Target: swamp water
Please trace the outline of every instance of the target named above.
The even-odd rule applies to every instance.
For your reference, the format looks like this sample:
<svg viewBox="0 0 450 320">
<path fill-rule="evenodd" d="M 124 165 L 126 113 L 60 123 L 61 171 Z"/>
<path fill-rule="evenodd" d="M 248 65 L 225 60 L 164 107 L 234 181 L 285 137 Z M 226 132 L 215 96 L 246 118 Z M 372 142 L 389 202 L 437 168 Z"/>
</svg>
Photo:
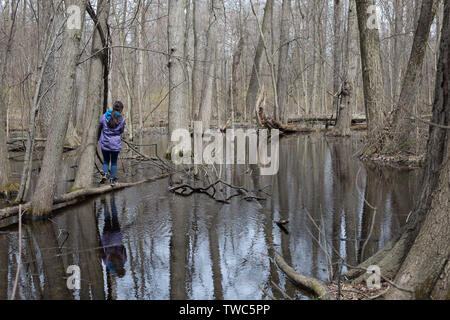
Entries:
<svg viewBox="0 0 450 320">
<path fill-rule="evenodd" d="M 201 194 L 188 197 L 176 196 L 168 191 L 168 179 L 146 184 L 92 199 L 59 212 L 49 222 L 24 222 L 22 245 L 22 266 L 15 299 L 266 299 L 261 287 L 278 298 L 283 298 L 276 285 L 294 299 L 307 299 L 275 265 L 270 247 L 274 248 L 299 272 L 325 280 L 342 266 L 342 272 L 346 271 L 345 265 L 356 265 L 385 245 L 404 223 L 413 206 L 418 183 L 418 171 L 382 168 L 368 169 L 353 156 L 360 148 L 360 138 L 344 139 L 326 139 L 320 135 L 303 135 L 280 139 L 280 168 L 277 176 L 261 176 L 251 167 L 241 165 L 224 168 L 224 178 L 233 184 L 251 189 L 264 188 L 270 195 L 266 201 L 250 202 L 235 198 L 228 204 L 221 204 Z M 12 292 L 18 260 L 18 229 L 16 225 L 0 229 L 0 299 L 7 299 Z M 125 159 L 119 160 L 118 176 L 123 180 L 134 181 L 159 174 L 150 164 L 126 159 L 128 154 L 121 154 Z M 76 156 L 66 153 L 58 187 L 58 193 L 68 192 L 74 177 Z M 158 145 L 159 153 L 166 149 L 168 139 L 163 135 L 152 135 L 144 139 L 146 145 L 140 150 L 146 154 L 154 154 L 153 142 Z M 81 273 L 81 289 L 72 291 L 67 289 L 67 268 L 72 265 L 79 265 Z M 16 176 L 21 172 L 21 156 L 16 156 L 10 161 Z M 283 230 L 274 221 L 290 220 Z M 39 166 L 36 162 L 33 183 L 35 182 Z"/>
</svg>

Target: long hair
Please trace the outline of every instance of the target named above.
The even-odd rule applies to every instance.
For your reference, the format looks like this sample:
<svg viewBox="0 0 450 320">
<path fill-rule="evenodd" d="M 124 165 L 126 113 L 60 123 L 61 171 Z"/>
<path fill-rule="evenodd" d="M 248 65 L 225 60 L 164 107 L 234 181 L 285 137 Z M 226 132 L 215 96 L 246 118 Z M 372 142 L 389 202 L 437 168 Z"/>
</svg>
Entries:
<svg viewBox="0 0 450 320">
<path fill-rule="evenodd" d="M 109 120 L 107 124 L 109 128 L 113 129 L 119 126 L 122 122 L 123 118 L 121 114 L 121 111 L 122 113 L 124 107 L 122 102 L 118 101 L 114 102 L 113 111 L 111 115 L 111 119 Z"/>
</svg>

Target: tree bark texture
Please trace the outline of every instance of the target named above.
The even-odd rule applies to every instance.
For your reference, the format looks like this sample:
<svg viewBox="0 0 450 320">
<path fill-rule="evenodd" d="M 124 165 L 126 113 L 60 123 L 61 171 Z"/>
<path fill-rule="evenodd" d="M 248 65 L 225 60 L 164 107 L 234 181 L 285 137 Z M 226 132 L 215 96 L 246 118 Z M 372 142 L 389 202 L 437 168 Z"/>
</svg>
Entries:
<svg viewBox="0 0 450 320">
<path fill-rule="evenodd" d="M 68 125 L 70 118 L 70 112 L 75 100 L 75 82 L 80 43 L 85 14 L 81 14 L 81 29 L 71 29 L 68 24 L 65 27 L 63 43 L 61 63 L 55 102 L 59 106 L 52 119 L 52 129 L 48 134 L 44 156 L 42 163 L 41 170 L 33 198 L 33 214 L 38 215 L 51 212 L 56 188 L 57 178 L 62 157 L 65 138 Z M 86 0 L 65 0 L 66 7 L 75 6 L 80 7 L 80 12 L 84 13 L 86 6 Z"/>
</svg>

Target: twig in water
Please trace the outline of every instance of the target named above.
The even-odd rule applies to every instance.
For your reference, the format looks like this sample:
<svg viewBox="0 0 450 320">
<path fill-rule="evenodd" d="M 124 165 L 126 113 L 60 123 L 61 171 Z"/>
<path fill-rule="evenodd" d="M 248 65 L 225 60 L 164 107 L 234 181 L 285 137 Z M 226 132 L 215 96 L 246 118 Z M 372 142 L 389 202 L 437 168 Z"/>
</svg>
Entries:
<svg viewBox="0 0 450 320">
<path fill-rule="evenodd" d="M 294 300 L 284 291 L 273 281 L 271 281 L 272 285 L 279 291 L 280 291 L 280 292 L 284 297 L 289 299 L 290 300 Z"/>
<path fill-rule="evenodd" d="M 260 285 L 258 283 L 258 287 L 262 290 L 265 295 L 269 297 L 273 300 L 278 300 L 266 290 Z"/>
</svg>

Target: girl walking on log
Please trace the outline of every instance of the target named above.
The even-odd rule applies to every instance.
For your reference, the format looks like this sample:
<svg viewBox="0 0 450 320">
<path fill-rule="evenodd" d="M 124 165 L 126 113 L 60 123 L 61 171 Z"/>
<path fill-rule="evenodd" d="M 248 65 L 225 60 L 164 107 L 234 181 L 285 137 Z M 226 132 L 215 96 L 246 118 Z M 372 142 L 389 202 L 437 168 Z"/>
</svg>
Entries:
<svg viewBox="0 0 450 320">
<path fill-rule="evenodd" d="M 101 148 L 104 160 L 102 176 L 100 184 L 106 183 L 109 174 L 110 183 L 114 185 L 117 181 L 116 175 L 117 169 L 117 162 L 119 154 L 122 149 L 121 135 L 124 133 L 125 125 L 125 119 L 121 114 L 124 108 L 123 103 L 119 101 L 116 101 L 113 106 L 113 110 L 109 110 L 100 118 L 99 135 L 99 144 Z"/>
</svg>

